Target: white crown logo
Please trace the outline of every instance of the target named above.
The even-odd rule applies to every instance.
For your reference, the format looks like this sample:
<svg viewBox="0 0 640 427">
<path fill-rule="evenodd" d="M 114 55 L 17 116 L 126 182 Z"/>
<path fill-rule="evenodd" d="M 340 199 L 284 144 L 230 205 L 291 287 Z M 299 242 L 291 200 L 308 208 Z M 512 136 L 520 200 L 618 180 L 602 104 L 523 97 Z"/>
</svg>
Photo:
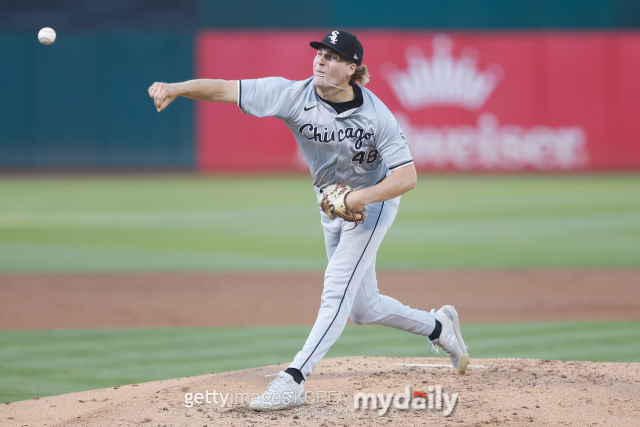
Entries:
<svg viewBox="0 0 640 427">
<path fill-rule="evenodd" d="M 422 50 L 416 47 L 409 47 L 405 53 L 408 67 L 405 71 L 401 71 L 393 64 L 384 64 L 381 69 L 381 74 L 390 85 L 403 107 L 408 110 L 416 110 L 420 108 L 435 106 L 457 106 L 472 110 L 478 110 L 483 106 L 497 85 L 503 79 L 503 72 L 501 66 L 491 63 L 484 72 L 477 68 L 478 53 L 471 47 L 463 48 L 459 60 L 452 56 L 453 41 L 447 36 L 441 34 L 435 36 L 433 40 L 434 53 L 431 59 L 426 58 Z"/>
</svg>

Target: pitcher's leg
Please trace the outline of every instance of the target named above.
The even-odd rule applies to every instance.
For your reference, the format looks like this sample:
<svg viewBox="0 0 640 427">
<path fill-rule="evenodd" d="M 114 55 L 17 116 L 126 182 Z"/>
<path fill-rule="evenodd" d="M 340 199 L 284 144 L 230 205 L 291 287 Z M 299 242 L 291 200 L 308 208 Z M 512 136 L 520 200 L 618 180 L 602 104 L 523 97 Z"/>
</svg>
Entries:
<svg viewBox="0 0 640 427">
<path fill-rule="evenodd" d="M 391 224 L 397 210 L 398 203 L 381 202 L 367 206 L 369 214 L 365 223 L 349 231 L 353 224 L 343 223 L 339 244 L 330 258 L 326 272 L 321 304 L 317 319 L 303 348 L 296 356 L 290 367 L 300 370 L 305 378 L 310 374 L 318 363 L 342 333 L 352 307 L 354 299 L 364 275 L 373 260 L 386 232 Z"/>
<path fill-rule="evenodd" d="M 375 258 L 364 275 L 363 281 L 356 294 L 350 316 L 351 320 L 357 324 L 374 324 L 387 326 L 420 335 L 427 336 L 432 333 L 435 326 L 435 318 L 433 314 L 404 305 L 395 299 L 379 293 L 375 271 Z"/>
<path fill-rule="evenodd" d="M 321 224 L 322 224 L 326 250 L 327 256 L 328 261 L 330 261 L 337 248 L 340 241 L 343 221 L 339 219 L 332 220 L 328 217 L 321 211 Z"/>
</svg>

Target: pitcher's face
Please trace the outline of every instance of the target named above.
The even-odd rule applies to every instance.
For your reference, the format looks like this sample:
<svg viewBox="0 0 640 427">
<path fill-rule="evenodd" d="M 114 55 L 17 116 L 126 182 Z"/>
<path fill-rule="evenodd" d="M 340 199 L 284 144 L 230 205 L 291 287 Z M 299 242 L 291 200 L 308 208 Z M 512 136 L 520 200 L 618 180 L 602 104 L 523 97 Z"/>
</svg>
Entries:
<svg viewBox="0 0 640 427">
<path fill-rule="evenodd" d="M 327 83 L 342 87 L 347 87 L 351 76 L 355 70 L 356 65 L 346 60 L 343 56 L 328 48 L 324 47 L 320 47 L 317 52 L 313 62 L 314 85 L 318 87 L 323 87 L 325 78 Z"/>
</svg>

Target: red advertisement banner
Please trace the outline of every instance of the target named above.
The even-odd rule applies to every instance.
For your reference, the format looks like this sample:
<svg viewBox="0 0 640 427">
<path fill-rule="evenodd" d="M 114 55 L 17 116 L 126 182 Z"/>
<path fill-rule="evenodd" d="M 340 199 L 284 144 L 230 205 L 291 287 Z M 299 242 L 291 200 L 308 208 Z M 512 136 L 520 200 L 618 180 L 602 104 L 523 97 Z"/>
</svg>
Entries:
<svg viewBox="0 0 640 427">
<path fill-rule="evenodd" d="M 640 169 L 640 32 L 526 33 L 450 33 L 354 31 L 364 45 L 364 61 L 373 77 L 367 86 L 388 106 L 399 121 L 418 171 L 563 171 Z M 290 171 L 306 169 L 293 137 L 287 128 L 275 118 L 257 118 L 244 115 L 233 104 L 197 103 L 197 165 L 201 171 Z M 236 32 L 205 31 L 198 36 L 196 49 L 198 78 L 245 79 L 276 76 L 299 80 L 311 77 L 314 52 L 308 42 L 321 39 L 325 32 L 317 31 Z"/>
</svg>

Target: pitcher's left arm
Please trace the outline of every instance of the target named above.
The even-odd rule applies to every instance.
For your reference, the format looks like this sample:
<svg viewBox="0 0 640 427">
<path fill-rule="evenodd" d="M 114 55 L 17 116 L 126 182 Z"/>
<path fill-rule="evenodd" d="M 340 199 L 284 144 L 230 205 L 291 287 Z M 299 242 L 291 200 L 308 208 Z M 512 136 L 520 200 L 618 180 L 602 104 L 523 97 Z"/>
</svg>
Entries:
<svg viewBox="0 0 640 427">
<path fill-rule="evenodd" d="M 347 195 L 346 201 L 350 210 L 354 212 L 360 212 L 363 206 L 368 204 L 392 199 L 405 193 L 415 187 L 417 180 L 417 174 L 413 162 L 392 171 L 390 176 L 374 186 L 352 192 Z"/>
</svg>

